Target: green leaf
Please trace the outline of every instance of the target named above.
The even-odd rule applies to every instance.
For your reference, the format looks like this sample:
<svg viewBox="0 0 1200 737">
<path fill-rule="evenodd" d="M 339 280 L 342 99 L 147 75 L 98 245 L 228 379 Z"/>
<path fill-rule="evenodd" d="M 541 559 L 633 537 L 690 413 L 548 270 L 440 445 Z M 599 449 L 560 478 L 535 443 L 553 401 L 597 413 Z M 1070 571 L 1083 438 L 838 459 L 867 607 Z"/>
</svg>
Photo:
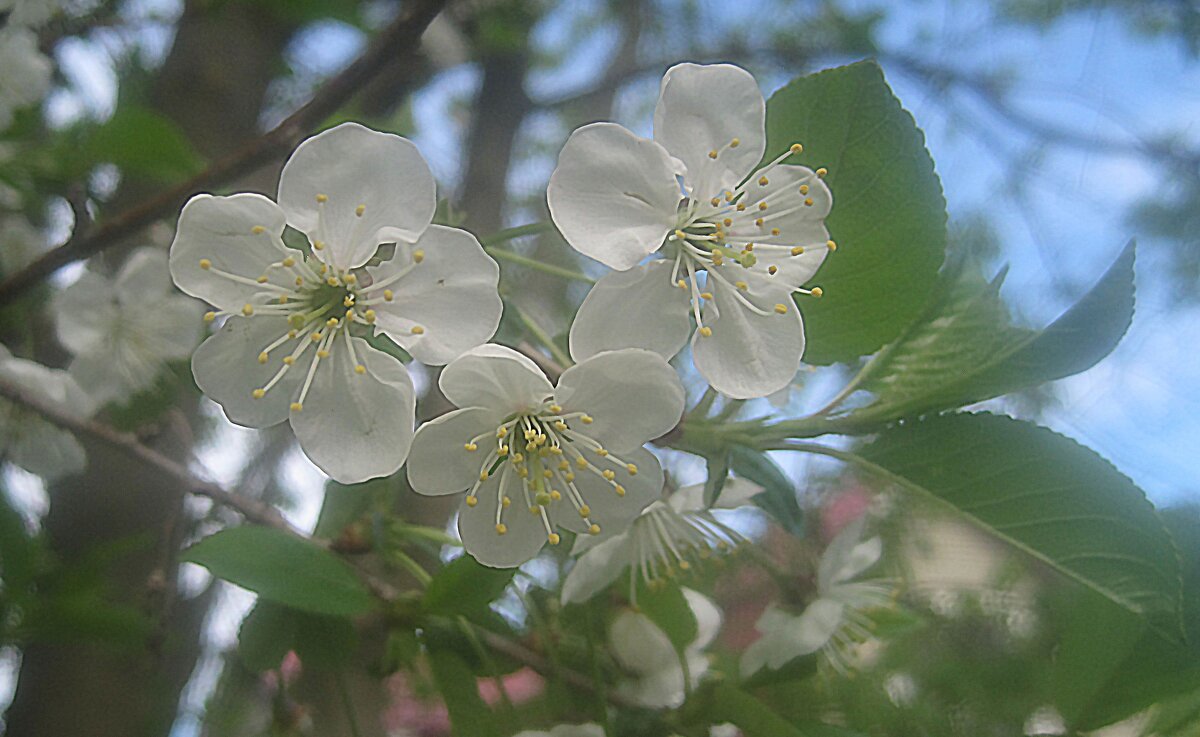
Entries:
<svg viewBox="0 0 1200 737">
<path fill-rule="evenodd" d="M 468 555 L 463 555 L 445 566 L 433 579 L 424 594 L 423 603 L 427 612 L 446 616 L 478 614 L 487 609 L 488 605 L 500 596 L 511 581 L 516 572 L 516 568 L 493 568 L 482 565 Z"/>
<path fill-rule="evenodd" d="M 857 456 L 845 455 L 911 492 L 938 501 L 1011 546 L 1026 553 L 1174 639 L 1181 640 L 1181 578 L 1179 561 L 1170 535 L 1142 491 L 1096 453 L 1048 429 L 1002 416 L 983 413 L 940 416 L 904 424 L 883 432 Z"/>
<path fill-rule="evenodd" d="M 703 491 L 703 503 L 705 508 L 709 508 L 716 504 L 728 478 L 729 470 L 729 452 L 722 448 L 706 458 L 706 465 L 707 475 Z"/>
<path fill-rule="evenodd" d="M 466 662 L 452 650 L 431 647 L 428 654 L 433 678 L 448 710 L 454 734 L 476 737 L 499 737 L 499 731 L 494 714 L 480 697 L 475 674 Z"/>
<path fill-rule="evenodd" d="M 113 163 L 126 173 L 161 181 L 172 181 L 194 174 L 203 168 L 203 160 L 191 145 L 187 137 L 174 122 L 149 108 L 127 105 L 119 107 L 113 117 L 94 133 L 87 145 L 87 157 L 93 160 Z"/>
<path fill-rule="evenodd" d="M 642 613 L 664 632 L 678 653 L 682 654 L 687 647 L 698 638 L 698 626 L 696 618 L 679 585 L 672 582 L 655 591 L 646 590 L 640 583 L 637 602 Z"/>
<path fill-rule="evenodd" d="M 334 669 L 346 663 L 354 653 L 358 641 L 357 632 L 352 622 L 346 618 L 295 611 L 298 624 L 295 637 L 294 648 L 304 665 L 321 668 Z"/>
<path fill-rule="evenodd" d="M 259 600 L 243 621 L 239 630 L 238 645 L 238 653 L 244 665 L 250 670 L 258 672 L 277 669 L 288 652 L 293 649 L 298 624 L 293 610 L 264 600 Z"/>
<path fill-rule="evenodd" d="M 804 514 L 798 503 L 794 487 L 791 481 L 771 458 L 764 453 L 741 445 L 734 445 L 729 452 L 730 468 L 734 473 L 763 487 L 764 492 L 755 496 L 752 501 L 766 512 L 787 531 L 794 536 L 800 537 L 804 536 Z"/>
<path fill-rule="evenodd" d="M 308 542 L 277 529 L 248 525 L 224 530 L 203 539 L 185 551 L 181 559 L 207 567 L 214 575 L 257 593 L 265 599 L 304 611 L 335 616 L 354 616 L 368 611 L 375 605 L 371 595 L 347 565 L 330 553 Z"/>
<path fill-rule="evenodd" d="M 361 484 L 344 485 L 330 479 L 325 485 L 325 496 L 313 534 L 317 538 L 336 538 L 341 534 L 345 527 L 358 520 L 378 505 L 385 504 L 387 499 L 396 492 L 395 478 L 385 477 L 370 480 Z"/>
<path fill-rule="evenodd" d="M 862 62 L 799 78 L 774 94 L 767 105 L 767 160 L 776 157 L 796 141 L 804 144 L 804 152 L 789 161 L 829 169 L 826 181 L 833 193 L 833 207 L 826 224 L 840 250 L 830 254 L 812 282 L 825 290 L 823 299 L 802 298 L 797 301 L 804 315 L 807 340 L 805 361 L 816 365 L 847 361 L 873 353 L 898 335 L 920 312 L 929 298 L 945 248 L 947 215 L 941 187 L 921 132 L 889 88 L 877 63 Z"/>
<path fill-rule="evenodd" d="M 875 393 L 875 402 L 848 415 L 867 423 L 969 404 L 1030 386 L 1072 375 L 1092 367 L 1115 347 L 1131 323 L 1134 307 L 1134 271 L 1135 245 L 1131 242 L 1098 282 L 1075 305 L 1042 331 L 1012 327 L 999 293 L 1001 277 L 988 284 L 970 272 L 951 271 L 943 280 L 941 294 L 919 321 L 873 359 L 859 377 L 862 387 Z"/>
<path fill-rule="evenodd" d="M 744 737 L 804 737 L 807 733 L 802 731 L 771 709 L 768 705 L 729 683 L 717 683 L 703 701 L 702 711 L 707 721 L 714 724 L 729 722 L 739 727 Z"/>
</svg>

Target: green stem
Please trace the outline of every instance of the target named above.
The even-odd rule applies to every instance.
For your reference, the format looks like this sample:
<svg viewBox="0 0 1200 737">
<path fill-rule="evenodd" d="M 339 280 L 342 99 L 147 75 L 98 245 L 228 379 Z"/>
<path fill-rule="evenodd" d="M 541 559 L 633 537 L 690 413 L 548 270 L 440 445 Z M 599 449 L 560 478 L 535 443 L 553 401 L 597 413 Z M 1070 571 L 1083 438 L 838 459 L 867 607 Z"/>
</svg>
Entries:
<svg viewBox="0 0 1200 737">
<path fill-rule="evenodd" d="M 521 255 L 508 250 L 492 246 L 485 246 L 485 251 L 495 258 L 570 280 L 578 281 L 590 284 L 595 284 L 595 280 L 581 273 Z"/>
<path fill-rule="evenodd" d="M 335 674 L 335 678 L 342 702 L 345 709 L 350 731 L 351 737 L 361 737 L 361 732 L 358 724 L 350 694 L 345 681 L 344 672 L 339 668 Z"/>
<path fill-rule="evenodd" d="M 391 554 L 395 561 L 398 563 L 414 577 L 423 588 L 427 588 L 432 580 L 431 574 L 427 571 L 415 560 L 402 551 L 394 550 Z"/>
<path fill-rule="evenodd" d="M 531 235 L 535 235 L 553 230 L 553 223 L 543 221 L 505 229 L 480 239 L 482 244 L 486 247 L 492 246 Z"/>
<path fill-rule="evenodd" d="M 549 350 L 555 361 L 565 368 L 569 367 L 574 364 L 571 359 L 553 340 L 525 311 L 515 304 L 511 304 L 523 326 L 545 347 Z"/>
<path fill-rule="evenodd" d="M 515 707 L 508 693 L 502 676 L 494 660 L 479 638 L 475 629 L 465 616 L 459 615 L 456 619 L 460 629 L 467 638 L 475 653 L 494 682 L 496 686 L 505 709 L 510 713 L 515 712 Z"/>
</svg>

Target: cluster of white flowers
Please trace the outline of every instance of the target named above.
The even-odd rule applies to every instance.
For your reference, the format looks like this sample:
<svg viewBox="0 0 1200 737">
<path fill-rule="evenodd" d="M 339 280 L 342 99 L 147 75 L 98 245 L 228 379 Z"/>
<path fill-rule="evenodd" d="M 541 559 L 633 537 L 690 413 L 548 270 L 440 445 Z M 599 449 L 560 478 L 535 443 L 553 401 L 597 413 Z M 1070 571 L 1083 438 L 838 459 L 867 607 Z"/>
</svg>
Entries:
<svg viewBox="0 0 1200 737">
<path fill-rule="evenodd" d="M 7 129 L 16 110 L 29 106 L 41 100 L 50 87 L 53 69 L 52 61 L 39 50 L 36 28 L 56 12 L 58 3 L 53 0 L 0 0 L 0 71 L 0 131 Z"/>
</svg>

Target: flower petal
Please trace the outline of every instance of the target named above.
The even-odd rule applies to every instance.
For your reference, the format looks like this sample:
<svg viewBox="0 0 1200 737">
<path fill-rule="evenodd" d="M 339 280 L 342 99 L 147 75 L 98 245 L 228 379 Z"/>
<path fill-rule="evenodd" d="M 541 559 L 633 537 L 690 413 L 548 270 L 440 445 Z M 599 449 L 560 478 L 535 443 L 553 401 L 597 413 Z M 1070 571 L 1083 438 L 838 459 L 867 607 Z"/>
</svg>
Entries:
<svg viewBox="0 0 1200 737">
<path fill-rule="evenodd" d="M 182 209 L 169 256 L 170 273 L 176 284 L 182 291 L 227 311 L 238 311 L 247 303 L 263 303 L 254 296 L 263 292 L 258 284 L 244 284 L 219 276 L 217 270 L 254 280 L 268 272 L 268 267 L 287 255 L 281 240 L 284 224 L 284 213 L 274 202 L 258 194 L 244 193 L 225 197 L 203 194 L 194 196 Z M 211 270 L 201 268 L 201 259 L 211 262 Z M 254 232 L 261 226 L 263 232 Z"/>
<path fill-rule="evenodd" d="M 527 357 L 507 347 L 496 344 L 484 344 L 466 352 L 446 366 L 439 379 L 439 386 L 448 399 L 458 407 L 485 407 L 504 414 L 533 411 L 553 392 L 553 388 L 543 372 Z"/>
<path fill-rule="evenodd" d="M 77 281 L 55 295 L 52 306 L 58 340 L 67 350 L 74 354 L 86 352 L 102 346 L 109 339 L 118 320 L 114 291 L 111 282 L 103 276 L 91 271 L 85 271 Z"/>
<path fill-rule="evenodd" d="M 682 691 L 682 674 L 678 661 L 678 655 L 666 634 L 645 615 L 628 610 L 623 610 L 616 616 L 610 628 L 609 638 L 614 657 L 623 668 L 639 674 L 650 674 L 662 670 L 673 668 L 680 671 L 679 687 Z"/>
<path fill-rule="evenodd" d="M 192 372 L 197 385 L 206 396 L 221 405 L 227 418 L 235 424 L 256 428 L 271 426 L 287 419 L 289 405 L 294 399 L 304 378 L 307 362 L 303 360 L 288 370 L 276 385 L 261 398 L 253 398 L 254 390 L 264 387 L 282 367 L 282 358 L 290 346 L 279 349 L 268 363 L 260 363 L 258 357 L 261 352 L 290 328 L 285 317 L 241 317 L 235 316 L 228 319 L 219 331 L 210 337 L 196 349 L 192 359 Z M 311 347 L 304 357 L 311 359 L 313 353 Z"/>
<path fill-rule="evenodd" d="M 669 359 L 686 345 L 691 329 L 690 305 L 687 296 L 670 281 L 673 262 L 661 259 L 623 271 L 612 272 L 602 277 L 585 297 L 570 329 L 569 342 L 571 355 L 578 362 L 602 352 L 627 348 L 644 348 Z"/>
<path fill-rule="evenodd" d="M 493 336 L 499 324 L 503 303 L 497 291 L 499 268 L 473 235 L 464 230 L 432 224 L 414 245 L 423 252 L 419 264 L 398 255 L 380 267 L 369 270 L 373 280 L 379 283 L 403 269 L 411 267 L 410 271 L 388 287 L 395 295 L 392 301 L 379 303 L 375 308 L 377 315 L 376 326 L 405 349 L 417 360 L 428 365 L 444 365 L 468 350 L 484 343 Z M 414 326 L 419 326 L 420 334 L 413 334 Z"/>
<path fill-rule="evenodd" d="M 556 401 L 568 412 L 584 412 L 594 418 L 594 422 L 585 425 L 574 419 L 570 424 L 578 431 L 597 440 L 604 446 L 617 453 L 637 447 L 670 431 L 678 423 L 683 411 L 685 400 L 684 391 L 674 370 L 659 354 L 641 349 L 626 349 L 600 353 L 564 371 L 555 392 Z"/>
<path fill-rule="evenodd" d="M 866 519 L 865 515 L 846 525 L 830 543 L 821 557 L 818 569 L 818 580 L 822 591 L 851 579 L 874 565 L 882 555 L 882 541 L 877 537 L 860 542 L 865 527 Z"/>
<path fill-rule="evenodd" d="M 733 509 L 752 503 L 752 498 L 763 492 L 763 487 L 745 479 L 731 477 L 726 480 L 714 509 Z M 668 497 L 667 501 L 677 512 L 692 512 L 704 510 L 703 502 L 704 484 L 698 484 L 680 488 Z"/>
<path fill-rule="evenodd" d="M 7 439 L 5 450 L 6 460 L 48 482 L 80 473 L 85 469 L 87 462 L 85 450 L 76 438 L 69 432 L 51 424 L 37 416 L 30 415 L 20 420 L 20 427 L 15 429 Z"/>
<path fill-rule="evenodd" d="M 722 621 L 722 612 L 711 599 L 696 591 L 683 587 L 681 590 L 697 622 L 697 636 L 688 646 L 688 650 L 701 650 L 709 645 L 715 638 L 719 632 Z"/>
<path fill-rule="evenodd" d="M 312 242 L 323 241 L 328 247 L 316 252 L 323 261 L 344 270 L 366 264 L 382 243 L 398 241 L 415 242 L 431 222 L 436 205 L 435 182 L 427 164 L 413 143 L 396 135 L 374 131 L 356 123 L 344 123 L 301 142 L 283 168 L 279 186 L 279 202 L 291 226 L 306 233 Z M 318 194 L 327 199 L 318 202 Z"/>
<path fill-rule="evenodd" d="M 581 127 L 572 133 L 560 154 L 557 167 L 551 176 L 547 191 L 547 202 L 553 221 L 569 244 L 579 252 L 618 270 L 629 269 L 660 247 L 677 218 L 677 209 L 681 196 L 670 155 L 657 143 L 637 136 L 621 126 L 610 123 L 596 123 Z"/>
<path fill-rule="evenodd" d="M 392 474 L 399 469 L 407 457 L 414 433 L 415 391 L 407 371 L 398 359 L 371 347 L 363 338 L 351 338 L 358 361 L 367 370 L 362 375 L 355 371 L 356 363 L 344 344 L 334 344 L 329 358 L 320 362 L 302 411 L 291 412 L 290 421 L 302 449 L 319 468 L 336 481 L 347 484 Z"/>
<path fill-rule="evenodd" d="M 663 77 L 654 117 L 654 139 L 687 167 L 685 180 L 693 189 L 693 196 L 704 201 L 724 190 L 731 190 L 752 171 L 762 158 L 765 146 L 765 103 L 756 81 L 750 73 L 739 67 L 727 64 L 703 65 L 684 63 L 671 67 Z M 739 140 L 738 147 L 729 147 L 734 138 Z M 715 150 L 717 158 L 709 156 Z"/>
<path fill-rule="evenodd" d="M 493 433 L 503 416 L 488 409 L 473 407 L 455 410 L 422 424 L 416 433 L 407 465 L 407 477 L 412 490 L 425 495 L 440 495 L 461 492 L 471 487 L 479 477 L 481 466 L 495 440 L 494 434 L 481 441 L 476 451 L 469 451 L 464 447 L 470 440 L 484 433 Z"/>
<path fill-rule="evenodd" d="M 147 299 L 160 297 L 172 291 L 167 254 L 158 248 L 142 247 L 135 250 L 125 261 L 115 278 L 115 291 L 117 300 L 124 306 L 132 307 L 145 304 Z"/>
<path fill-rule="evenodd" d="M 739 302 L 733 290 L 723 285 L 711 284 L 710 289 L 715 298 L 715 311 L 711 302 L 706 308 L 705 324 L 713 333 L 704 337 L 697 331 L 692 340 L 693 356 L 696 367 L 713 388 L 725 395 L 737 399 L 746 399 L 766 396 L 788 385 L 798 371 L 805 343 L 802 320 L 787 288 L 768 289 L 760 287 L 752 288 L 745 296 L 768 313 L 764 315 L 755 314 Z M 754 275 L 737 275 L 741 267 L 719 267 L 729 282 Z M 773 308 L 777 303 L 787 308 L 784 314 L 774 313 Z"/>
<path fill-rule="evenodd" d="M 832 205 L 832 196 L 826 184 L 805 166 L 779 165 L 765 175 L 767 186 L 754 183 L 747 186 L 746 194 L 739 202 L 746 205 L 746 210 L 730 214 L 733 222 L 727 234 L 727 242 L 734 246 L 747 242 L 754 242 L 757 261 L 756 272 L 761 272 L 773 265 L 778 268 L 773 280 L 795 289 L 807 283 L 816 272 L 828 254 L 829 233 L 824 224 Z M 758 209 L 757 204 L 769 196 L 773 196 L 766 211 Z M 805 249 L 794 257 L 791 250 L 797 247 Z M 799 191 L 802 184 L 806 189 L 806 195 Z"/>
<path fill-rule="evenodd" d="M 574 565 L 565 578 L 562 585 L 562 600 L 564 604 L 585 602 L 617 580 L 632 563 L 632 552 L 628 538 L 624 535 L 615 535 L 592 546 L 584 553 L 578 557 Z M 576 548 L 582 542 L 592 540 L 592 536 L 582 535 L 577 538 Z"/>
<path fill-rule="evenodd" d="M 490 478 L 477 490 L 478 503 L 473 508 L 464 501 L 458 513 L 458 531 L 466 551 L 482 564 L 493 567 L 516 567 L 535 557 L 548 540 L 540 518 L 529 513 L 523 504 L 518 477 L 506 468 L 505 472 Z M 501 515 L 507 531 L 500 535 L 496 528 L 496 512 L 499 505 L 502 485 L 503 494 L 513 499 L 513 504 Z"/>
<path fill-rule="evenodd" d="M 606 464 L 603 459 L 591 458 L 601 470 L 612 468 L 617 474 L 614 480 L 625 489 L 625 496 L 618 495 L 612 483 L 589 470 L 577 471 L 574 483 L 584 501 L 590 509 L 589 521 L 600 525 L 602 535 L 606 536 L 624 533 L 647 506 L 660 498 L 664 476 L 660 464 L 656 457 L 643 447 L 620 454 L 622 461 L 636 464 L 638 471 L 634 476 L 616 463 Z M 572 504 L 564 498 L 550 506 L 550 516 L 553 523 L 578 533 L 587 533 L 588 526 Z"/>
</svg>

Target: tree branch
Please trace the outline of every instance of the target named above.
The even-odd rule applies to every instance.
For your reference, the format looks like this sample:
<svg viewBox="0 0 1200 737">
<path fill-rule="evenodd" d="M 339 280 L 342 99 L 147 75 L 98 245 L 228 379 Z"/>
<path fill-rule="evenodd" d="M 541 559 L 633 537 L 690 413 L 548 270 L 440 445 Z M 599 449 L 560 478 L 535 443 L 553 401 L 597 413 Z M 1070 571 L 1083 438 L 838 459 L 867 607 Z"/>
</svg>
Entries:
<svg viewBox="0 0 1200 737">
<path fill-rule="evenodd" d="M 412 0 L 402 15 L 375 38 L 370 47 L 347 68 L 324 84 L 311 100 L 274 128 L 218 161 L 196 176 L 115 216 L 98 226 L 72 236 L 66 243 L 47 252 L 20 271 L 0 281 L 0 304 L 7 303 L 64 265 L 86 258 L 111 246 L 157 220 L 178 211 L 190 196 L 242 176 L 271 161 L 286 155 L 317 125 L 340 108 L 365 84 L 375 77 L 397 54 L 408 53 L 415 49 L 424 30 L 445 4 L 446 0 Z"/>
</svg>

